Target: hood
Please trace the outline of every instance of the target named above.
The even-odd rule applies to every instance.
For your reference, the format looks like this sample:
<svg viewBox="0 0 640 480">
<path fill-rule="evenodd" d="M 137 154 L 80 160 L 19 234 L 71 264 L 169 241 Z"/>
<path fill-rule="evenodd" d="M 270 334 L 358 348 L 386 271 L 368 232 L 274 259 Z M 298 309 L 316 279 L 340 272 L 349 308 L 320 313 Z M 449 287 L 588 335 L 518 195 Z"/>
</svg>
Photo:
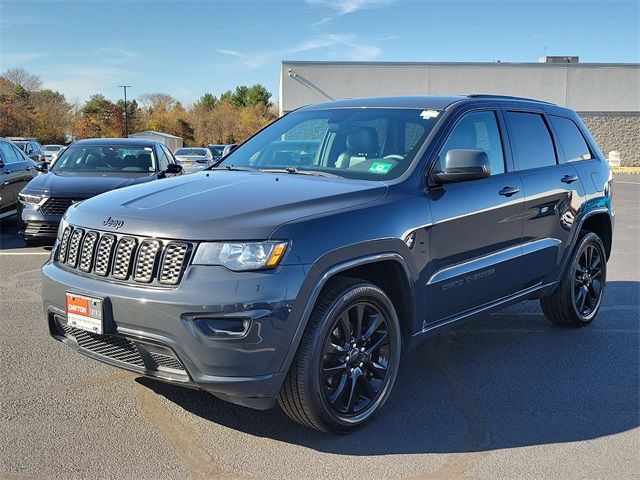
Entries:
<svg viewBox="0 0 640 480">
<path fill-rule="evenodd" d="M 171 239 L 198 240 L 264 240 L 281 224 L 301 218 L 353 207 L 379 199 L 386 193 L 387 186 L 380 182 L 305 176 L 301 175 L 228 171 L 207 171 L 112 191 L 86 201 L 67 211 L 67 219 L 71 224 L 94 229 Z M 106 227 L 107 223 L 119 227 Z"/>
<path fill-rule="evenodd" d="M 146 182 L 155 178 L 155 174 L 127 172 L 123 173 L 103 172 L 49 172 L 39 176 L 35 176 L 24 189 L 24 193 L 43 194 L 56 198 L 85 199 L 115 189 L 139 183 Z"/>
</svg>

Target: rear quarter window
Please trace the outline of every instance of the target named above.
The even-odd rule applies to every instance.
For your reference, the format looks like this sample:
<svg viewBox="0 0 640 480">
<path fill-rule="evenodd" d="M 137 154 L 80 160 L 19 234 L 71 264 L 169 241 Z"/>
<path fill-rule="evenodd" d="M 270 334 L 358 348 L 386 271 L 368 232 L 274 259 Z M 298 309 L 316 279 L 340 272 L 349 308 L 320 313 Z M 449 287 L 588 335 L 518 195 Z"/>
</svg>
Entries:
<svg viewBox="0 0 640 480">
<path fill-rule="evenodd" d="M 550 116 L 550 119 L 567 162 L 592 159 L 593 155 L 583 135 L 577 125 L 571 119 L 555 116 Z"/>
</svg>

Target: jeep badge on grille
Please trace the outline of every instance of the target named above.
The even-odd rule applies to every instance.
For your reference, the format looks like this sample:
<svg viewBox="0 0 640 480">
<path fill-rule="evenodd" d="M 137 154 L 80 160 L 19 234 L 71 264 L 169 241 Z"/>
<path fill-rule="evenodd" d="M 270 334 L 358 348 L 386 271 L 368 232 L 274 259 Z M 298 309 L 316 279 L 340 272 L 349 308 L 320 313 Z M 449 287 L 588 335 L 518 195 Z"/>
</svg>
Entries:
<svg viewBox="0 0 640 480">
<path fill-rule="evenodd" d="M 115 219 L 111 217 L 110 217 L 104 221 L 103 225 L 107 227 L 112 227 L 116 230 L 120 229 L 124 224 L 124 221 L 122 220 Z"/>
</svg>

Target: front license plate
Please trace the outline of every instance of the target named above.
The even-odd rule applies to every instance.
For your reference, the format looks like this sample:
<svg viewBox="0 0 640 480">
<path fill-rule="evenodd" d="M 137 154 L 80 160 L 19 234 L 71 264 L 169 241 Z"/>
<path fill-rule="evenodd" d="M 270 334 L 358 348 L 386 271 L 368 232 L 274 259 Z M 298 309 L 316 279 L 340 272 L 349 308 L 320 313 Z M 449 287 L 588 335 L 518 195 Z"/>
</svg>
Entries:
<svg viewBox="0 0 640 480">
<path fill-rule="evenodd" d="M 98 334 L 102 334 L 104 329 L 103 326 L 103 300 L 72 293 L 66 292 L 66 301 L 67 325 L 90 332 Z"/>
</svg>

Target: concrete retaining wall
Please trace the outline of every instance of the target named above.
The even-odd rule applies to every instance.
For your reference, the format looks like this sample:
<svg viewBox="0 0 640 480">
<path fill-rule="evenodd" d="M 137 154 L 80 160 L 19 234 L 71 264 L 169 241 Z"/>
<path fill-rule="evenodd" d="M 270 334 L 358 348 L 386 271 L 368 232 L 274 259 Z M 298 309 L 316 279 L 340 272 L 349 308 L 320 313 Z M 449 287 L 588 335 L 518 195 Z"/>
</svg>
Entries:
<svg viewBox="0 0 640 480">
<path fill-rule="evenodd" d="M 640 166 L 640 112 L 581 112 L 580 115 L 586 125 L 589 129 L 603 153 L 607 156 L 612 151 L 619 151 L 621 155 L 621 166 Z"/>
</svg>

